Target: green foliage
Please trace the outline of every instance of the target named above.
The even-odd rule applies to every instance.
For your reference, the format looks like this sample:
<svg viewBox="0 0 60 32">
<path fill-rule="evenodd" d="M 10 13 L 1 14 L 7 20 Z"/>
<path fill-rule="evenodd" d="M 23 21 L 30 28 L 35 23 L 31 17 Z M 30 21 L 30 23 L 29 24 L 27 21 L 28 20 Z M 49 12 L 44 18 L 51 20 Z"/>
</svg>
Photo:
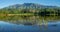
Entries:
<svg viewBox="0 0 60 32">
<path fill-rule="evenodd" d="M 40 20 L 41 19 L 42 20 L 43 16 L 45 20 L 48 20 L 51 19 L 51 20 L 56 20 L 57 19 L 57 20 L 60 19 L 59 17 L 60 16 L 60 8 L 31 8 L 31 7 L 30 8 L 22 7 L 17 9 L 17 8 L 3 8 L 3 9 L 0 9 L 0 20 L 6 20 L 6 21 L 10 21 L 13 20 L 12 22 L 15 21 L 16 22 L 18 21 L 18 24 L 20 20 L 28 20 L 31 21 L 32 24 L 32 21 L 35 22 L 35 21 L 33 21 L 33 20 L 36 20 L 37 19 L 37 20 Z M 11 14 L 10 17 L 9 14 Z M 2 13 L 3 15 L 1 15 Z M 39 16 L 37 17 L 37 16 Z M 35 18 L 37 18 L 35 19 Z M 18 14 L 18 15 L 17 15 Z M 32 21 L 31 20 L 32 20 Z"/>
</svg>

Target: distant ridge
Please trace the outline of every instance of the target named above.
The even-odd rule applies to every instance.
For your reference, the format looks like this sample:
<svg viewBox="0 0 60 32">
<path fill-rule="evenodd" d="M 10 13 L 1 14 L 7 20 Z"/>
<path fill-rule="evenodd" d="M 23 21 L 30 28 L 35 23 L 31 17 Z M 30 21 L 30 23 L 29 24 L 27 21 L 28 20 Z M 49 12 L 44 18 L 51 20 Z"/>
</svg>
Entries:
<svg viewBox="0 0 60 32">
<path fill-rule="evenodd" d="M 23 8 L 24 9 L 25 8 L 29 8 L 30 10 L 30 8 L 34 9 L 41 8 L 60 8 L 56 6 L 49 6 L 43 5 L 32 3 L 25 3 L 23 4 L 17 4 L 6 7 L 4 8 L 14 8 L 18 9 Z"/>
</svg>

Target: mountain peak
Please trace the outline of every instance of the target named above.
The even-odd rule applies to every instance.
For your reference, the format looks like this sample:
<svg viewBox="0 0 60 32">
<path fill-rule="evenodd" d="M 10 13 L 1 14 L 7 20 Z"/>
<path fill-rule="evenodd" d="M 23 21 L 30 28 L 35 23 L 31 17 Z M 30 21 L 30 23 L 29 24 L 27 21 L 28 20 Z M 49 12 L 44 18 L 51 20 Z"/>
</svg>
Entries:
<svg viewBox="0 0 60 32">
<path fill-rule="evenodd" d="M 38 4 L 32 3 L 25 3 L 22 5 L 29 6 L 33 5 L 33 6 Z"/>
<path fill-rule="evenodd" d="M 29 8 L 30 10 L 30 8 L 34 9 L 39 8 L 56 8 L 56 6 L 49 6 L 43 5 L 32 3 L 26 3 L 22 4 L 18 4 L 12 5 L 6 8 L 14 8 L 19 9 L 17 8 L 21 9 L 20 8 L 26 9 L 24 8 Z"/>
<path fill-rule="evenodd" d="M 27 4 L 30 5 L 35 3 L 24 3 L 26 6 Z"/>
</svg>

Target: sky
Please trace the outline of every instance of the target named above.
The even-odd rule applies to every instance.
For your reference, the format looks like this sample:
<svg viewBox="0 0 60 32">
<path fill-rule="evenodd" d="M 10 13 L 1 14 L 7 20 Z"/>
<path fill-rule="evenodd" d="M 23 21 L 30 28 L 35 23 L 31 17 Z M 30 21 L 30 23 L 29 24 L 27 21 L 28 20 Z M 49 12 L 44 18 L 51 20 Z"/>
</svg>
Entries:
<svg viewBox="0 0 60 32">
<path fill-rule="evenodd" d="M 43 5 L 54 6 L 59 6 L 60 8 L 60 0 L 0 0 L 0 8 L 3 8 L 11 5 L 18 4 L 29 3 L 34 3 Z"/>
</svg>

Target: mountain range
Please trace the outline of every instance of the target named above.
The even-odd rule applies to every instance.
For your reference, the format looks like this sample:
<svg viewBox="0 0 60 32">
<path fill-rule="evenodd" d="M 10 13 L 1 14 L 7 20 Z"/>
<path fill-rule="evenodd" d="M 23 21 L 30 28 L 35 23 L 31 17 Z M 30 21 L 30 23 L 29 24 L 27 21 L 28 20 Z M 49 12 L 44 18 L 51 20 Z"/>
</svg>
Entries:
<svg viewBox="0 0 60 32">
<path fill-rule="evenodd" d="M 26 3 L 22 4 L 19 4 L 11 5 L 7 7 L 4 7 L 8 9 L 9 8 L 14 8 L 19 9 L 23 9 L 27 8 L 28 9 L 32 8 L 33 9 L 44 8 L 60 8 L 60 7 L 54 6 L 49 6 L 43 5 L 32 3 Z"/>
</svg>

